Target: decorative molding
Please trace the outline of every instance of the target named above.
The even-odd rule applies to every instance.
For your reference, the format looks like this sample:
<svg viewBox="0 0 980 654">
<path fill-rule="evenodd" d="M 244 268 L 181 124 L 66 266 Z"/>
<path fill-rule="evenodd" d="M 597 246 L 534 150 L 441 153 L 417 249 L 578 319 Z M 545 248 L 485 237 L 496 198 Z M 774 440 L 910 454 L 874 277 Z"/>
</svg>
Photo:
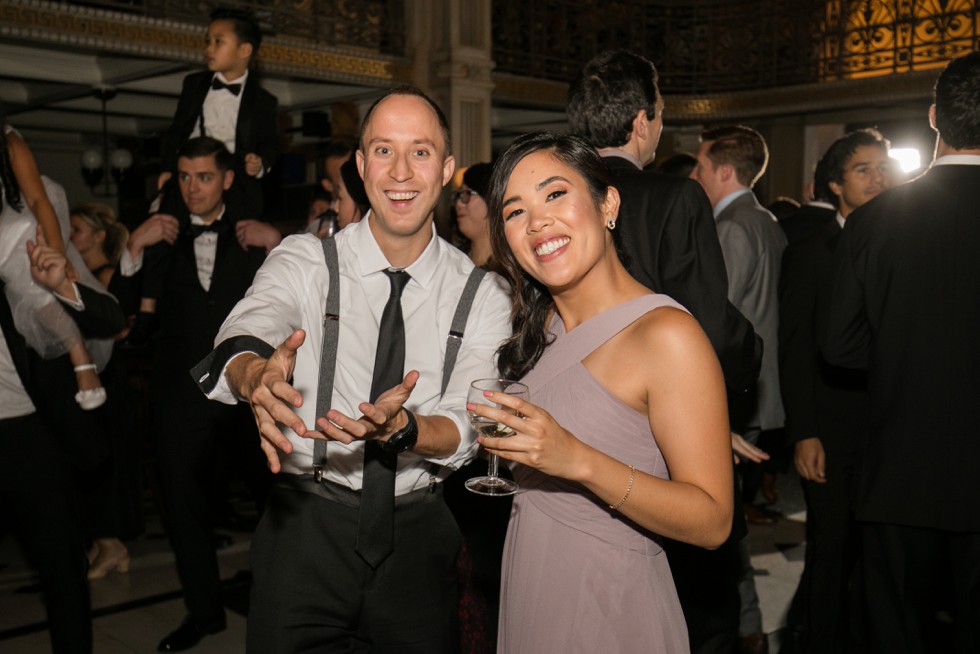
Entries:
<svg viewBox="0 0 980 654">
<path fill-rule="evenodd" d="M 103 51 L 198 63 L 201 59 L 202 25 L 40 0 L 1 0 L 0 5 L 0 36 L 27 41 L 75 47 L 95 51 Z M 272 37 L 264 40 L 259 61 L 261 70 L 300 77 L 349 83 L 386 86 L 411 81 L 411 68 L 408 62 L 401 58 L 319 45 L 292 37 Z"/>
<path fill-rule="evenodd" d="M 665 95 L 666 112 L 665 121 L 671 125 L 677 125 L 796 115 L 827 111 L 851 109 L 868 105 L 871 100 L 875 105 L 909 101 L 929 101 L 938 71 L 925 71 L 856 80 L 847 80 L 782 87 L 771 89 L 700 95 Z M 565 108 L 568 85 L 495 72 L 493 78 L 497 86 L 494 95 L 495 103 L 528 105 L 560 111 Z"/>
</svg>

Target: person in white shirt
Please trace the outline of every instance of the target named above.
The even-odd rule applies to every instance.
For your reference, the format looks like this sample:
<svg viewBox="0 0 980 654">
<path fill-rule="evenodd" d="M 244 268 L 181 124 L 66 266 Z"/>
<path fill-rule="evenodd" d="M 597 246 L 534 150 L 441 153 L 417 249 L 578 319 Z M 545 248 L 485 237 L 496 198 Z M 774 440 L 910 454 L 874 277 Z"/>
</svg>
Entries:
<svg viewBox="0 0 980 654">
<path fill-rule="evenodd" d="M 232 311 L 216 338 L 216 351 L 194 371 L 208 397 L 228 403 L 250 401 L 272 472 L 282 473 L 253 542 L 253 582 L 248 630 L 248 651 L 262 652 L 367 647 L 374 651 L 454 652 L 458 649 L 455 560 L 462 539 L 442 497 L 440 480 L 475 456 L 477 445 L 464 411 L 468 386 L 475 378 L 496 377 L 495 351 L 510 332 L 510 303 L 503 280 L 490 273 L 479 283 L 448 387 L 442 391 L 444 357 L 454 314 L 473 267 L 468 258 L 434 233 L 433 208 L 454 170 L 445 115 L 426 95 L 412 87 L 399 87 L 379 99 L 364 116 L 356 159 L 372 209 L 366 217 L 334 236 L 339 258 L 339 280 L 330 278 L 322 243 L 312 235 L 290 236 L 270 255 L 244 300 Z M 393 493 L 393 544 L 379 559 L 363 553 L 357 531 L 373 485 L 366 478 L 365 460 L 375 448 L 397 456 Z M 404 365 L 396 373 L 401 382 L 377 392 L 375 362 L 383 318 L 400 270 L 409 275 L 400 301 L 404 318 Z M 331 322 L 326 300 L 331 286 L 339 282 L 339 335 L 331 396 L 322 415 L 316 408 L 321 369 L 324 324 Z M 314 439 L 328 441 L 321 481 L 314 474 Z"/>
</svg>

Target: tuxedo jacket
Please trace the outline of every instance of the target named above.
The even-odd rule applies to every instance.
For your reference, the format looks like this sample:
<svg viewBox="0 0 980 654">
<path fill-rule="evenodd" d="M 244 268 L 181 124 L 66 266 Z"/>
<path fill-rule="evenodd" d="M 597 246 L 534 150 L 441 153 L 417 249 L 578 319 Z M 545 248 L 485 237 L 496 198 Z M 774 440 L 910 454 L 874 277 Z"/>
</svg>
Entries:
<svg viewBox="0 0 980 654">
<path fill-rule="evenodd" d="M 256 218 L 262 207 L 261 180 L 245 174 L 244 158 L 247 153 L 254 153 L 260 156 L 267 175 L 278 155 L 279 147 L 277 128 L 278 120 L 278 103 L 275 97 L 259 85 L 255 74 L 251 72 L 243 89 L 236 128 L 235 153 L 234 152 L 236 178 L 232 188 L 242 195 L 241 200 L 230 200 L 240 210 L 254 210 L 256 214 L 247 216 Z M 200 119 L 205 98 L 210 88 L 214 73 L 206 70 L 185 77 L 173 121 L 162 146 L 162 165 L 164 171 L 176 172 L 177 150 L 190 136 Z"/>
<path fill-rule="evenodd" d="M 835 219 L 820 226 L 809 236 L 787 247 L 783 256 L 779 285 L 779 344 L 778 353 L 781 389 L 786 417 L 786 433 L 790 443 L 813 437 L 819 438 L 828 456 L 854 457 L 868 430 L 867 375 L 865 371 L 831 366 L 820 355 L 817 339 L 818 323 L 826 318 L 835 274 L 835 251 L 840 239 L 841 229 Z"/>
<path fill-rule="evenodd" d="M 668 295 L 688 309 L 701 325 L 717 353 L 729 388 L 740 390 L 752 385 L 759 373 L 762 345 L 751 324 L 727 299 L 728 281 L 709 202 L 701 187 L 695 181 L 637 169 L 631 162 L 621 157 L 612 156 L 603 158 L 622 197 L 617 228 L 628 257 L 627 267 L 632 276 L 652 290 Z"/>
<path fill-rule="evenodd" d="M 779 221 L 779 225 L 783 230 L 789 244 L 791 245 L 806 238 L 821 228 L 831 223 L 836 223 L 835 217 L 837 212 L 832 208 L 813 204 L 808 204 L 803 206 L 797 211 Z"/>
<path fill-rule="evenodd" d="M 219 233 L 213 273 L 209 290 L 203 288 L 199 280 L 193 238 L 183 221 L 189 222 L 186 213 L 178 219 L 183 223 L 177 241 L 164 251 L 165 262 L 163 266 L 165 277 L 157 307 L 159 330 L 156 341 L 155 373 L 161 381 L 179 379 L 182 385 L 191 381 L 188 370 L 213 350 L 215 337 L 223 321 L 251 285 L 255 274 L 265 259 L 266 249 L 253 247 L 243 250 L 235 237 L 234 221 L 227 210 L 219 223 Z"/>
<path fill-rule="evenodd" d="M 785 421 L 779 387 L 778 358 L 778 285 L 782 255 L 787 241 L 774 216 L 759 204 L 752 192 L 737 197 L 717 216 L 716 227 L 728 277 L 728 298 L 750 322 L 763 341 L 764 346 L 760 375 L 753 392 L 735 401 L 730 397 L 730 417 L 736 430 L 755 426 L 764 430 L 782 427 Z"/>
<path fill-rule="evenodd" d="M 980 266 L 977 261 L 980 233 L 977 197 L 980 186 L 980 165 L 938 165 L 912 181 L 884 192 L 849 216 L 842 234 L 833 298 L 821 344 L 829 363 L 868 369 L 871 428 L 860 458 L 857 494 L 857 518 L 868 521 L 954 531 L 980 532 Z"/>
</svg>

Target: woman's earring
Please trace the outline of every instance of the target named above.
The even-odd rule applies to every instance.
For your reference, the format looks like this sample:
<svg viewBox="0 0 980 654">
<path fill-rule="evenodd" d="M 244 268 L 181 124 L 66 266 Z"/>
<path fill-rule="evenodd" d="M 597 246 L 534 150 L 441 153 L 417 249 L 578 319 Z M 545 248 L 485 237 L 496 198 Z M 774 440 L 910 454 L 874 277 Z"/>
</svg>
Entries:
<svg viewBox="0 0 980 654">
<path fill-rule="evenodd" d="M 606 223 L 606 226 L 608 230 L 612 231 L 616 228 L 616 223 L 615 219 L 609 218 Z"/>
</svg>

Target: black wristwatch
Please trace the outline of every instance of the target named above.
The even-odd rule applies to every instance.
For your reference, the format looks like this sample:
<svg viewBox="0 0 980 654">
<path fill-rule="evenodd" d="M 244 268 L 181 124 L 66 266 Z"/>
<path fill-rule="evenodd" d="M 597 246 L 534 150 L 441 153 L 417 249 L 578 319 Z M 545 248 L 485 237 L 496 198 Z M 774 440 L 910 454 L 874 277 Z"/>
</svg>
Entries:
<svg viewBox="0 0 980 654">
<path fill-rule="evenodd" d="M 403 408 L 407 418 L 407 425 L 395 433 L 386 441 L 381 441 L 380 444 L 381 449 L 390 453 L 401 453 L 406 451 L 415 445 L 418 439 L 418 428 L 416 420 L 411 411 Z"/>
</svg>

